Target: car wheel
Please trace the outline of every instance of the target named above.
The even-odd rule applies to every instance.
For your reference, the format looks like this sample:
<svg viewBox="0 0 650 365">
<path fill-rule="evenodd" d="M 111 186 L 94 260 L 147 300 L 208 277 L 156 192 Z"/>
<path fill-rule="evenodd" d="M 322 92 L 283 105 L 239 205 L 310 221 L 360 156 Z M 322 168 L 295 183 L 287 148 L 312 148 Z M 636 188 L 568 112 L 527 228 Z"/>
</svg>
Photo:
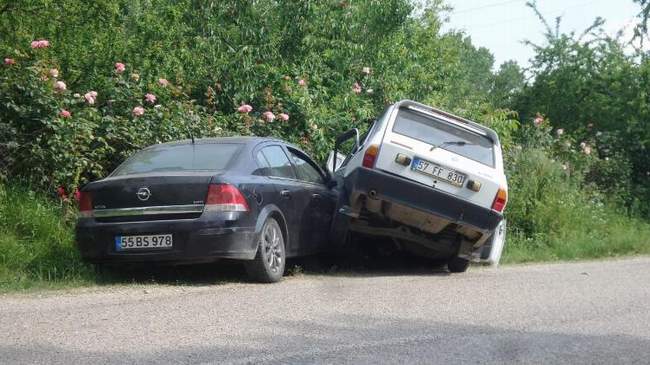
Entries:
<svg viewBox="0 0 650 365">
<path fill-rule="evenodd" d="M 262 229 L 255 258 L 245 264 L 246 270 L 251 279 L 258 282 L 271 283 L 280 281 L 284 273 L 286 255 L 284 241 L 281 228 L 277 221 L 273 218 L 268 218 L 265 223 Z"/>
<path fill-rule="evenodd" d="M 467 271 L 468 267 L 469 267 L 470 261 L 459 257 L 455 257 L 450 260 L 449 260 L 447 264 L 448 268 L 451 273 L 461 273 Z"/>
</svg>

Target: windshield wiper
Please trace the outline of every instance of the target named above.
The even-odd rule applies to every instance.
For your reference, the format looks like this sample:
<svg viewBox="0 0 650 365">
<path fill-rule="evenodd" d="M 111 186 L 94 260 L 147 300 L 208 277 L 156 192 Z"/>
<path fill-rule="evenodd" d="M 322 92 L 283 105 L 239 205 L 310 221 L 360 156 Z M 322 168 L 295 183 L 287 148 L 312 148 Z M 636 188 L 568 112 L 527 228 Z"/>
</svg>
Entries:
<svg viewBox="0 0 650 365">
<path fill-rule="evenodd" d="M 443 147 L 447 145 L 454 145 L 459 146 L 474 145 L 474 143 L 472 143 L 464 141 L 445 141 L 439 145 L 435 145 L 429 150 L 432 151 L 437 148 Z"/>
</svg>

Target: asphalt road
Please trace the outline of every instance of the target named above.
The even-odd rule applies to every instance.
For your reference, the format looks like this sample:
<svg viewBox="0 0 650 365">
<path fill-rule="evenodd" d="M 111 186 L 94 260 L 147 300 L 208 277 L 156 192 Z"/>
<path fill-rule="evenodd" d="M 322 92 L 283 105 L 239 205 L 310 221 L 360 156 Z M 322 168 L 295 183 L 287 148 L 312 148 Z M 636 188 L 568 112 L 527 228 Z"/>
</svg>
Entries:
<svg viewBox="0 0 650 365">
<path fill-rule="evenodd" d="M 188 363 L 352 363 L 476 363 L 650 364 L 650 257 L 612 261 L 503 267 L 499 269 L 473 268 L 466 274 L 450 275 L 439 271 L 399 269 L 316 275 L 295 275 L 274 286 L 229 282 L 220 284 L 168 285 L 154 284 L 104 287 L 49 293 L 0 296 L 0 364 L 136 363 L 141 364 Z"/>
</svg>

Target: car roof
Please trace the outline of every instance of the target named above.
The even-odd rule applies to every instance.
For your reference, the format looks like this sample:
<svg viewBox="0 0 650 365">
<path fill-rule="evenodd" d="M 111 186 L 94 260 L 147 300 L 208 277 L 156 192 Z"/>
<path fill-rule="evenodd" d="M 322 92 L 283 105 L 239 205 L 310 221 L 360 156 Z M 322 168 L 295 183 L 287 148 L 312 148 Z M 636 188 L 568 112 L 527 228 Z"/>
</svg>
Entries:
<svg viewBox="0 0 650 365">
<path fill-rule="evenodd" d="M 270 137 L 242 136 L 238 136 L 234 137 L 223 137 L 201 138 L 197 138 L 194 140 L 194 144 L 205 144 L 228 143 L 233 143 L 257 145 L 259 143 L 272 141 L 281 143 L 289 145 L 288 143 L 276 138 Z M 152 145 L 146 148 L 152 148 L 156 146 L 167 145 L 189 145 L 193 143 L 191 139 L 186 139 L 182 140 L 173 141 Z"/>
</svg>

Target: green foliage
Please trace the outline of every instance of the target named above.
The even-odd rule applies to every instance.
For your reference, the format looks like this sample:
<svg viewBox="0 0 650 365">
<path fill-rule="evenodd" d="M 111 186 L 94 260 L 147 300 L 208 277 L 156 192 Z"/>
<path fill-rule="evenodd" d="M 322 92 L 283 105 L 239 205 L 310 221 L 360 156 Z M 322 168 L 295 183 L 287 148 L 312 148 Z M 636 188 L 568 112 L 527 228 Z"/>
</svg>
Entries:
<svg viewBox="0 0 650 365">
<path fill-rule="evenodd" d="M 550 159 L 545 151 L 533 148 L 521 150 L 515 149 L 509 157 L 509 167 L 510 200 L 507 210 L 508 222 L 511 228 L 504 254 L 504 262 L 521 262 L 547 260 L 571 260 L 635 254 L 650 254 L 650 224 L 631 218 L 612 208 L 616 205 L 608 204 L 607 197 L 584 180 L 583 174 L 570 165 Z"/>
<path fill-rule="evenodd" d="M 0 186 L 0 290 L 29 288 L 30 286 L 46 283 L 54 284 L 58 283 L 87 282 L 92 277 L 87 266 L 82 264 L 73 243 L 73 232 L 71 222 L 63 218 L 63 208 L 44 197 L 22 188 Z"/>
<path fill-rule="evenodd" d="M 9 35 L 0 39 L 0 52 L 17 63 L 0 67 L 0 122 L 2 126 L 0 176 L 25 179 L 35 186 L 51 191 L 62 184 L 68 191 L 105 175 L 134 150 L 153 143 L 189 137 L 189 130 L 200 137 L 239 134 L 273 135 L 303 146 L 321 160 L 325 158 L 336 135 L 354 126 L 363 129 L 389 103 L 406 97 L 442 107 L 485 123 L 504 133 L 506 145 L 517 126 L 514 116 L 489 104 L 493 59 L 487 49 L 476 49 L 462 33 L 441 34 L 440 4 L 438 0 L 422 3 L 422 15 L 412 16 L 413 4 L 408 0 L 319 2 L 230 1 L 212 2 L 152 0 L 132 1 L 118 0 L 82 5 L 75 1 L 31 0 L 0 5 L 0 33 Z M 260 117 L 266 111 L 289 114 L 288 122 L 266 122 Z M 51 47 L 29 49 L 31 41 L 48 38 Z M 83 94 L 95 90 L 98 95 L 93 106 L 84 101 Z M 245 103 L 254 107 L 251 114 L 237 114 L 237 108 Z M 157 96 L 157 108 L 143 100 L 147 92 Z M 65 81 L 68 89 L 58 93 L 54 88 L 55 81 Z M 143 116 L 132 116 L 133 107 L 144 106 Z M 159 86 L 158 78 L 170 79 L 170 87 Z M 123 74 L 114 69 L 117 62 L 126 64 Z M 69 119 L 58 116 L 65 109 L 73 114 Z M 59 70 L 57 78 L 47 75 L 52 67 Z"/>
<path fill-rule="evenodd" d="M 580 36 L 574 33 L 564 34 L 559 31 L 559 20 L 554 30 L 547 25 L 546 45 L 532 45 L 536 51 L 530 70 L 533 82 L 525 86 L 513 105 L 524 121 L 533 119 L 537 113 L 541 113 L 551 120 L 554 126 L 562 128 L 578 141 L 590 145 L 595 155 L 614 161 L 611 165 L 618 176 L 618 184 L 627 207 L 650 217 L 650 188 L 650 161 L 647 156 L 650 145 L 650 59 L 626 52 L 623 40 L 609 38 L 602 30 L 603 21 L 599 19 Z M 601 188 L 607 190 L 612 180 L 595 179 L 604 183 Z"/>
</svg>

